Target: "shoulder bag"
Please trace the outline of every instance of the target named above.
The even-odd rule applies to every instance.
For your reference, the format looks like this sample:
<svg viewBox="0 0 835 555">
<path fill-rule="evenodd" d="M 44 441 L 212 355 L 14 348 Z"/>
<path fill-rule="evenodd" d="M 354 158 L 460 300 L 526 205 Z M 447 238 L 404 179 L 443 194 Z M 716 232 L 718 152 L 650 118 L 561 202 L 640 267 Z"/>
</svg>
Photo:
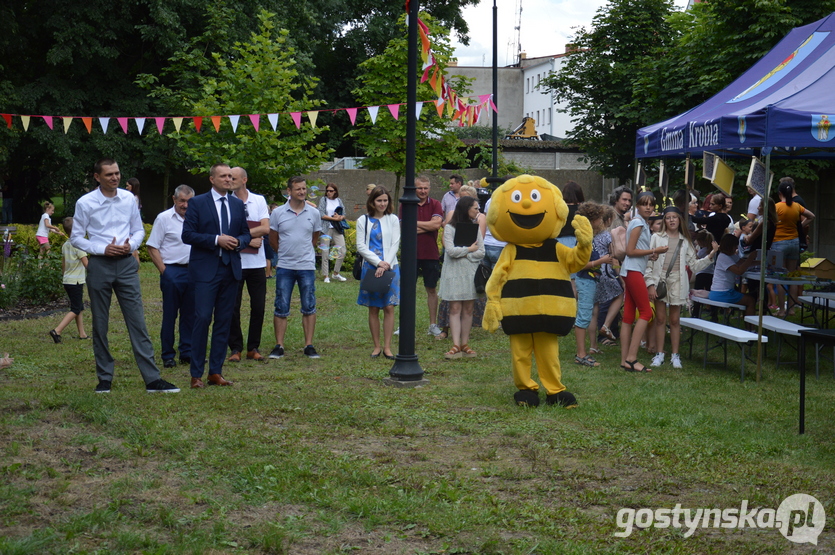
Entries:
<svg viewBox="0 0 835 555">
<path fill-rule="evenodd" d="M 656 286 L 656 295 L 657 299 L 664 299 L 667 295 L 667 288 L 666 281 L 671 272 L 672 268 L 677 262 L 678 254 L 684 239 L 680 239 L 674 252 L 673 257 L 668 267 L 667 271 L 662 281 L 659 282 Z"/>
</svg>

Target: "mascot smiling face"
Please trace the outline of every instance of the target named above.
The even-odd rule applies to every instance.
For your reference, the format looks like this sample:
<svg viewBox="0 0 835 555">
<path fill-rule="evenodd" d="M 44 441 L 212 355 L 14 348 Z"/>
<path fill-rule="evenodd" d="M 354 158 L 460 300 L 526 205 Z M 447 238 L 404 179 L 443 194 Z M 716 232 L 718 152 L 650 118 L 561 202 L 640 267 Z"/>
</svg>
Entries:
<svg viewBox="0 0 835 555">
<path fill-rule="evenodd" d="M 503 183 L 492 196 L 491 206 L 486 220 L 494 237 L 502 241 L 515 244 L 539 244 L 547 239 L 556 237 L 565 224 L 568 214 L 568 209 L 558 188 L 542 178 L 528 175 L 523 175 Z"/>
</svg>

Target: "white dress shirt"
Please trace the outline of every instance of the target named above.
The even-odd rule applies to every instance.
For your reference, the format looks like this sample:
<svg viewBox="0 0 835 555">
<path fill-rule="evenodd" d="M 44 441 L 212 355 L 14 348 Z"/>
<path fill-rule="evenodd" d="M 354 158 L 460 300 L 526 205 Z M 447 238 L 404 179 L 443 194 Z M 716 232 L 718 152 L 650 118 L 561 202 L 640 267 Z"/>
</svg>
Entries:
<svg viewBox="0 0 835 555">
<path fill-rule="evenodd" d="M 183 243 L 181 239 L 184 219 L 176 211 L 174 207 L 160 213 L 155 220 L 153 227 L 146 245 L 159 250 L 163 264 L 188 264 L 191 246 Z"/>
<path fill-rule="evenodd" d="M 145 234 L 138 208 L 133 194 L 123 189 L 117 189 L 114 197 L 105 197 L 98 188 L 81 197 L 76 203 L 73 228 L 70 239 L 73 246 L 92 255 L 104 255 L 106 247 L 115 240 L 116 244 L 123 245 L 127 239 L 133 252 L 142 244 Z"/>
<path fill-rule="evenodd" d="M 248 199 L 244 202 L 247 221 L 254 221 L 260 223 L 264 219 L 269 219 L 269 212 L 268 205 L 264 197 L 248 190 Z M 242 269 L 266 268 L 266 259 L 264 247 L 264 241 L 268 240 L 268 236 L 264 236 L 260 247 L 258 253 L 253 253 L 241 252 L 241 261 Z"/>
</svg>

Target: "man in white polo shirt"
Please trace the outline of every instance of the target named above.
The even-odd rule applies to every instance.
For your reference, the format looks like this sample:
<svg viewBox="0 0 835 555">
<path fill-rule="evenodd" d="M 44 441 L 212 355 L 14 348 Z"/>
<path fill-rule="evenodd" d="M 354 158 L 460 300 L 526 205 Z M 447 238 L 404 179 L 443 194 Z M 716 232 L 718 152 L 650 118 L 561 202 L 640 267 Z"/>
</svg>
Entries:
<svg viewBox="0 0 835 555">
<path fill-rule="evenodd" d="M 172 368 L 176 366 L 174 345 L 176 321 L 179 315 L 179 356 L 181 364 L 191 364 L 191 337 L 194 313 L 194 287 L 188 276 L 188 264 L 191 246 L 184 244 L 181 237 L 184 219 L 188 207 L 188 203 L 195 193 L 188 185 L 182 184 L 175 189 L 173 197 L 174 206 L 160 213 L 156 218 L 146 245 L 150 258 L 160 273 L 160 287 L 162 295 L 163 313 L 160 335 L 162 360 L 165 368 Z"/>
<path fill-rule="evenodd" d="M 228 362 L 239 362 L 244 348 L 240 314 L 241 310 L 243 290 L 245 283 L 250 297 L 250 316 L 246 350 L 246 359 L 260 361 L 264 359 L 259 351 L 265 313 L 266 291 L 266 259 L 263 241 L 263 237 L 269 235 L 269 214 L 268 205 L 264 197 L 249 191 L 247 187 L 248 177 L 247 173 L 242 167 L 236 167 L 232 169 L 233 194 L 243 202 L 247 220 L 252 239 L 247 247 L 241 251 L 242 279 L 239 283 L 236 302 L 233 314 L 229 339 L 230 355 Z"/>
<path fill-rule="evenodd" d="M 288 201 L 274 210 L 270 216 L 270 229 L 269 240 L 272 247 L 278 254 L 278 263 L 275 271 L 276 287 L 274 322 L 276 345 L 268 357 L 275 360 L 285 355 L 284 340 L 290 308 L 290 302 L 294 285 L 298 283 L 301 300 L 302 323 L 305 343 L 304 354 L 310 358 L 320 358 L 312 343 L 316 319 L 315 276 L 315 249 L 318 243 L 322 227 L 320 214 L 317 208 L 306 203 L 307 187 L 303 177 L 292 177 L 288 183 Z"/>
</svg>

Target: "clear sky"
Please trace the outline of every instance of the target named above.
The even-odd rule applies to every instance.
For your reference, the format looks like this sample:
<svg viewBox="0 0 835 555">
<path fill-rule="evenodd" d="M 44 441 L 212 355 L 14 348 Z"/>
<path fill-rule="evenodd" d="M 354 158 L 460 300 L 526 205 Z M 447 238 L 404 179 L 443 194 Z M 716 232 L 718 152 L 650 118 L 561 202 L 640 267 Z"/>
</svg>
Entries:
<svg viewBox="0 0 835 555">
<path fill-rule="evenodd" d="M 521 32 L 521 48 L 529 58 L 563 53 L 577 27 L 589 26 L 597 10 L 608 2 L 601 0 L 497 0 L 498 14 L 498 66 L 504 66 L 515 62 L 516 51 L 509 48 L 509 42 L 515 39 L 518 19 L 517 11 L 520 1 L 522 5 Z M 482 0 L 478 6 L 465 8 L 463 13 L 470 29 L 470 46 L 464 46 L 454 40 L 455 53 L 461 66 L 492 66 L 492 24 L 493 0 Z M 674 5 L 681 10 L 687 5 L 687 0 L 675 0 Z"/>
</svg>

